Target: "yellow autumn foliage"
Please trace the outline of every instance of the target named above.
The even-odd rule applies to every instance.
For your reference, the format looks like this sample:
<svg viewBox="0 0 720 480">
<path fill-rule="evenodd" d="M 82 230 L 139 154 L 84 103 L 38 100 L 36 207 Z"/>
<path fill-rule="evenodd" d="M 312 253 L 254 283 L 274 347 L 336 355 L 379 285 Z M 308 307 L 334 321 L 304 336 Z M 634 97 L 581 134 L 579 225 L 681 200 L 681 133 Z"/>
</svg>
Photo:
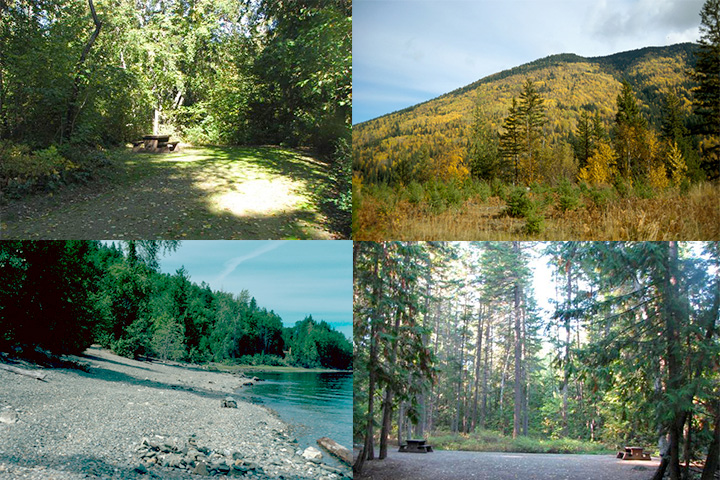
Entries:
<svg viewBox="0 0 720 480">
<path fill-rule="evenodd" d="M 583 181 L 589 184 L 594 185 L 609 184 L 617 173 L 616 158 L 615 151 L 609 143 L 602 141 L 597 147 L 593 155 L 588 160 L 588 164 L 578 173 L 578 180 Z"/>
</svg>

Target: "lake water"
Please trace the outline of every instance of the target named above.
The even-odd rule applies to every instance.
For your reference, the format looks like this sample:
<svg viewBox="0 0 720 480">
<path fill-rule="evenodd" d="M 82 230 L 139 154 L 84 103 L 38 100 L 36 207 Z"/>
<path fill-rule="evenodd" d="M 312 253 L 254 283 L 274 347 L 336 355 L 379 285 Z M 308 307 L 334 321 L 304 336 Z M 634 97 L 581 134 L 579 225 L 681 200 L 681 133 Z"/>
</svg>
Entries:
<svg viewBox="0 0 720 480">
<path fill-rule="evenodd" d="M 265 380 L 253 386 L 243 387 L 236 392 L 236 396 L 240 399 L 264 405 L 276 411 L 284 422 L 292 427 L 291 433 L 297 438 L 299 445 L 303 450 L 309 446 L 319 448 L 315 440 L 326 435 L 348 449 L 352 448 L 353 406 L 352 383 L 352 373 L 328 372 L 324 373 L 310 372 L 274 372 L 272 373 L 257 373 L 258 377 Z M 333 459 L 323 450 L 324 462 L 333 465 L 339 464 Z"/>
</svg>

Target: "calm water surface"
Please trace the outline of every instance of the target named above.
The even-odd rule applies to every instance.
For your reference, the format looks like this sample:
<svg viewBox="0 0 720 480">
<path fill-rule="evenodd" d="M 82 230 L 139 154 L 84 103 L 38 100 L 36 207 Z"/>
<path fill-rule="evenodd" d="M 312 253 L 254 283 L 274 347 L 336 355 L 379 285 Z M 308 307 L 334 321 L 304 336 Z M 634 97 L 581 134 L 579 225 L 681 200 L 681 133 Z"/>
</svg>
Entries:
<svg viewBox="0 0 720 480">
<path fill-rule="evenodd" d="M 319 437 L 327 436 L 349 449 L 352 449 L 352 373 L 276 372 L 278 373 L 258 373 L 257 377 L 266 380 L 250 387 L 243 387 L 236 392 L 238 398 L 264 405 L 276 411 L 284 422 L 291 425 L 293 435 L 297 438 L 299 445 L 303 450 L 309 446 L 318 447 L 316 441 Z M 328 459 L 329 455 L 323 450 L 324 461 L 337 466 L 337 462 Z"/>
</svg>

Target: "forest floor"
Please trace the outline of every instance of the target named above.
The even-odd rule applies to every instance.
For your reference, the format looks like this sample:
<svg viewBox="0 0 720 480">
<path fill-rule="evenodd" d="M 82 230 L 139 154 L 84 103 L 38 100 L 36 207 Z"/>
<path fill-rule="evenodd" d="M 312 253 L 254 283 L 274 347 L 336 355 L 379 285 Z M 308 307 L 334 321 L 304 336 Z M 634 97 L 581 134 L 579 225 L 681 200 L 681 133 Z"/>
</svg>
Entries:
<svg viewBox="0 0 720 480">
<path fill-rule="evenodd" d="M 359 480 L 553 480 L 649 480 L 660 462 L 654 461 L 624 461 L 608 455 L 541 454 L 475 452 L 457 451 L 437 451 L 427 454 L 408 454 L 391 451 L 386 459 L 381 461 L 366 461 Z"/>
<path fill-rule="evenodd" d="M 112 164 L 96 173 L 96 178 L 84 185 L 71 185 L 57 192 L 27 197 L 0 207 L 0 238 L 9 239 L 333 239 L 342 237 L 334 228 L 331 216 L 323 208 L 323 193 L 329 182 L 328 165 L 302 152 L 272 147 L 205 147 L 187 148 L 180 152 L 167 154 L 144 154 L 125 151 L 112 152 Z"/>
</svg>

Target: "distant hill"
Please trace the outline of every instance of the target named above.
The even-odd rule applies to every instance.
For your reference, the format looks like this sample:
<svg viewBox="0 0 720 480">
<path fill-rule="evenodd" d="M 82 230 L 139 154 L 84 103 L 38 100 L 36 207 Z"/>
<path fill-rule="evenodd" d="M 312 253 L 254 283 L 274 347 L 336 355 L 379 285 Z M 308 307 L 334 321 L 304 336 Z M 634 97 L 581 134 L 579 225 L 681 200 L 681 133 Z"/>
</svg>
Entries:
<svg viewBox="0 0 720 480">
<path fill-rule="evenodd" d="M 471 84 L 417 105 L 358 124 L 353 126 L 353 157 L 355 168 L 370 164 L 380 165 L 399 157 L 410 158 L 419 153 L 434 161 L 465 157 L 468 136 L 477 104 L 494 129 L 499 129 L 511 103 L 512 96 L 519 97 L 522 84 L 529 77 L 545 100 L 547 123 L 543 134 L 547 142 L 566 141 L 575 130 L 582 109 L 597 110 L 608 128 L 614 119 L 617 95 L 620 91 L 621 82 L 624 78 L 633 86 L 643 112 L 651 125 L 659 125 L 663 95 L 670 90 L 675 91 L 689 113 L 691 101 L 690 92 L 692 85 L 685 72 L 695 64 L 696 44 L 685 43 L 662 47 L 648 47 L 601 57 L 587 58 L 568 53 L 549 56 L 514 68 L 490 75 Z"/>
</svg>

